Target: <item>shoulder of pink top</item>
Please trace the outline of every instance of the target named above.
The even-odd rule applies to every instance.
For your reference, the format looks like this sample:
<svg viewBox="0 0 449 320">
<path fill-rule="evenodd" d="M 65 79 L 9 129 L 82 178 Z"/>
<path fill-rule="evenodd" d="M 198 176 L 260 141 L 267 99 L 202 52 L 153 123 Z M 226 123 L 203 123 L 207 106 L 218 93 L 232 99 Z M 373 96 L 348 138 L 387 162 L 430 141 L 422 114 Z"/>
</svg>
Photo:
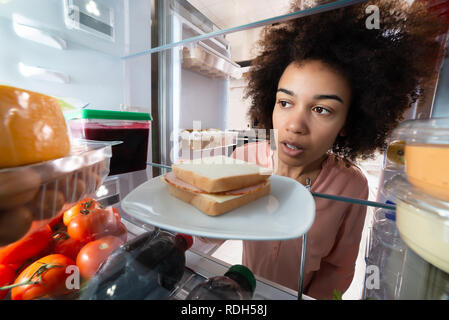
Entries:
<svg viewBox="0 0 449 320">
<path fill-rule="evenodd" d="M 323 166 L 324 170 L 328 171 L 328 174 L 333 175 L 339 175 L 345 180 L 351 180 L 351 184 L 352 184 L 361 190 L 367 186 L 368 186 L 368 181 L 366 177 L 360 168 L 356 164 L 348 162 L 341 158 L 335 155 L 331 154 L 325 162 Z"/>
</svg>

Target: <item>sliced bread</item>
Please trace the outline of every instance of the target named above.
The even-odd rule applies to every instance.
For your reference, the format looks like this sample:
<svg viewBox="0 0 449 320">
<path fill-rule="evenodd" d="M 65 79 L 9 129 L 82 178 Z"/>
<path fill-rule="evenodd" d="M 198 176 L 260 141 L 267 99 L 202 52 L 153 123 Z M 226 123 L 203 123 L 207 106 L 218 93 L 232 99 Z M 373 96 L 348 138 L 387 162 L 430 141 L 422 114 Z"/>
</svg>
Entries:
<svg viewBox="0 0 449 320">
<path fill-rule="evenodd" d="M 173 173 L 180 179 L 196 187 L 209 193 L 213 193 L 227 191 L 239 188 L 242 188 L 254 185 L 268 179 L 272 173 L 270 169 L 262 167 L 252 163 L 224 156 L 214 156 L 205 158 L 183 161 L 172 165 Z"/>
<path fill-rule="evenodd" d="M 212 216 L 217 216 L 242 206 L 266 195 L 270 193 L 270 182 L 268 182 L 253 192 L 241 195 L 215 195 L 190 192 L 167 183 L 170 194 L 183 201 L 189 203 L 206 214 Z"/>
</svg>

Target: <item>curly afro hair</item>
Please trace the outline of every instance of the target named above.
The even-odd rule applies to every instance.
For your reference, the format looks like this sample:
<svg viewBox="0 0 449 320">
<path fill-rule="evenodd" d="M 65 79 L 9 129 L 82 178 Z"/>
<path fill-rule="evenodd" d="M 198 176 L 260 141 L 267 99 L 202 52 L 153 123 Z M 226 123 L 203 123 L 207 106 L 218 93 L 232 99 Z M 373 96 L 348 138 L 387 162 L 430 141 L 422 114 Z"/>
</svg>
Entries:
<svg viewBox="0 0 449 320">
<path fill-rule="evenodd" d="M 329 65 L 348 79 L 353 95 L 345 125 L 345 136 L 340 136 L 336 139 L 332 148 L 332 152 L 347 160 L 371 158 L 378 149 L 382 153 L 388 137 L 402 119 L 404 112 L 424 93 L 420 88 L 421 80 L 431 76 L 435 72 L 433 63 L 429 63 L 428 57 L 437 55 L 442 45 L 435 38 L 447 31 L 447 24 L 433 15 L 429 14 L 424 6 L 418 3 L 410 6 L 404 1 L 379 1 L 367 2 L 288 21 L 282 24 L 265 27 L 258 45 L 259 54 L 251 63 L 245 97 L 251 98 L 251 105 L 248 113 L 251 119 L 259 128 L 273 129 L 272 116 L 279 79 L 288 65 L 293 62 L 299 63 L 309 60 L 318 60 Z M 368 15 L 365 11 L 368 5 L 377 5 L 380 13 L 380 29 L 367 29 L 366 22 Z M 297 11 L 301 7 L 293 5 L 292 10 Z"/>
</svg>

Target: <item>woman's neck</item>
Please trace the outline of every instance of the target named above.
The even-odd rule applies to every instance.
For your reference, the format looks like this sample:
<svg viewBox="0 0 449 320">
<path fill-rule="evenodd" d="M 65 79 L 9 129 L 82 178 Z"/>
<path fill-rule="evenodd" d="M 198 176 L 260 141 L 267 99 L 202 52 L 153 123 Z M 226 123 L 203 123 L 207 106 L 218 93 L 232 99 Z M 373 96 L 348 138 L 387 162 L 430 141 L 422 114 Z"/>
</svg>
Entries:
<svg viewBox="0 0 449 320">
<path fill-rule="evenodd" d="M 292 178 L 300 182 L 301 184 L 306 185 L 307 181 L 307 177 L 311 179 L 311 185 L 315 181 L 321 171 L 323 162 L 327 159 L 328 155 L 324 155 L 315 161 L 311 163 L 304 166 L 290 166 L 281 161 L 278 161 L 277 155 L 275 151 L 274 155 L 274 163 L 278 165 L 274 167 L 274 174 L 280 175 Z"/>
</svg>

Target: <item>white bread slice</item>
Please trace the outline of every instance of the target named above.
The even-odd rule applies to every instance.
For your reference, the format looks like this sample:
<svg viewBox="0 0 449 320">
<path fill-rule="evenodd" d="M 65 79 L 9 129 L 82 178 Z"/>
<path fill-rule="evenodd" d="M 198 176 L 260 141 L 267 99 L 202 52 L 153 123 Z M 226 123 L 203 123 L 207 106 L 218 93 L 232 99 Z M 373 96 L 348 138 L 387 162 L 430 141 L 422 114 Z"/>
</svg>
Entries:
<svg viewBox="0 0 449 320">
<path fill-rule="evenodd" d="M 213 193 L 227 191 L 251 186 L 264 181 L 268 179 L 272 173 L 271 169 L 265 168 L 252 163 L 224 156 L 209 157 L 191 160 L 187 160 L 172 165 L 172 170 L 178 178 L 192 185 L 209 193 Z"/>
<path fill-rule="evenodd" d="M 270 193 L 270 183 L 269 181 L 262 187 L 253 192 L 242 195 L 218 195 L 194 193 L 176 187 L 164 181 L 168 186 L 170 194 L 181 200 L 186 202 L 194 206 L 209 216 L 217 216 L 242 206 L 266 195 Z"/>
</svg>

